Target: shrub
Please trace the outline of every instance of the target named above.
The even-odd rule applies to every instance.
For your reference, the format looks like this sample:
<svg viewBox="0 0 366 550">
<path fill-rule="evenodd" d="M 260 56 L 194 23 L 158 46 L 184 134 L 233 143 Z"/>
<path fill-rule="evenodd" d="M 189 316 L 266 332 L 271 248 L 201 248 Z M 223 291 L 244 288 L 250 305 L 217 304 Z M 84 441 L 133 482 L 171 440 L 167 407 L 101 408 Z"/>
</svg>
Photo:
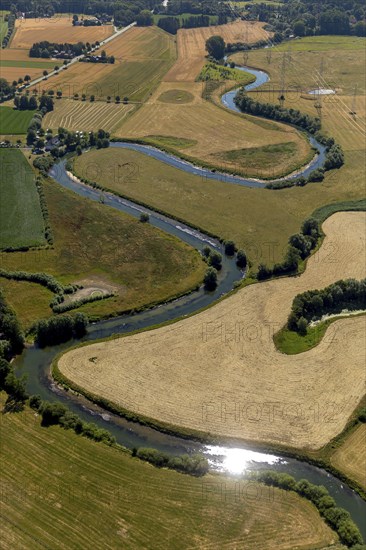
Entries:
<svg viewBox="0 0 366 550">
<path fill-rule="evenodd" d="M 247 264 L 247 258 L 245 252 L 242 250 L 238 250 L 237 255 L 236 262 L 239 268 L 245 268 Z"/>
<path fill-rule="evenodd" d="M 209 267 L 206 272 L 204 278 L 204 288 L 207 290 L 212 291 L 216 289 L 217 285 L 217 272 L 213 267 Z"/>
<path fill-rule="evenodd" d="M 234 255 L 236 251 L 236 247 L 234 242 L 231 240 L 227 241 L 226 240 L 224 244 L 225 250 L 225 254 L 229 256 L 233 256 Z"/>
<path fill-rule="evenodd" d="M 258 280 L 264 280 L 269 278 L 272 276 L 273 272 L 271 269 L 264 264 L 259 264 L 258 268 L 257 277 Z"/>
<path fill-rule="evenodd" d="M 167 454 L 154 449 L 146 448 L 135 449 L 134 455 L 142 460 L 146 461 L 158 467 L 165 467 L 177 470 L 181 472 L 197 476 L 201 476 L 207 473 L 208 469 L 208 462 L 203 456 L 199 455 L 187 456 L 189 455 L 184 455 L 173 457 Z"/>
<path fill-rule="evenodd" d="M 222 266 L 222 255 L 218 252 L 216 251 L 212 251 L 208 259 L 208 264 L 217 270 L 221 270 Z"/>
<path fill-rule="evenodd" d="M 29 404 L 31 408 L 38 411 L 40 408 L 42 404 L 42 401 L 40 395 L 31 395 L 29 399 Z"/>
</svg>

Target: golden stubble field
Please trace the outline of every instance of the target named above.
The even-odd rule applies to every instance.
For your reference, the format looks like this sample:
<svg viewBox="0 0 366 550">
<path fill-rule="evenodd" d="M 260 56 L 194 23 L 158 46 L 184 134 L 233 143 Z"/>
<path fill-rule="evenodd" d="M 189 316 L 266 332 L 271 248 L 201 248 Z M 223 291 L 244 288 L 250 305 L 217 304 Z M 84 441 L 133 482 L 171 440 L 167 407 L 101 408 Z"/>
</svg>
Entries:
<svg viewBox="0 0 366 550">
<path fill-rule="evenodd" d="M 243 168 L 233 161 L 222 162 L 221 152 L 292 142 L 296 149 L 296 158 L 284 156 L 278 159 L 275 166 L 271 166 L 266 170 L 263 166 L 263 175 L 281 174 L 282 172 L 291 171 L 291 167 L 298 163 L 305 162 L 310 152 L 310 148 L 306 139 L 296 130 L 290 126 L 278 123 L 263 124 L 256 119 L 238 115 L 218 107 L 202 98 L 203 84 L 199 82 L 191 83 L 187 82 L 181 83 L 162 82 L 158 89 L 149 102 L 145 104 L 130 118 L 122 123 L 114 132 L 118 137 L 139 138 L 152 135 L 162 135 L 188 139 L 197 143 L 189 148 L 182 147 L 183 152 L 189 156 L 209 162 L 216 165 L 222 169 L 229 168 L 236 170 Z M 175 102 L 170 103 L 161 101 L 162 94 L 171 90 L 177 90 L 190 93 L 193 97 L 189 103 L 179 104 Z M 250 175 L 255 176 L 259 175 L 256 168 Z"/>
<path fill-rule="evenodd" d="M 134 108 L 131 104 L 98 102 L 82 101 L 80 100 L 63 99 L 55 101 L 54 110 L 46 115 L 44 119 L 44 124 L 46 128 L 50 128 L 57 130 L 60 126 L 68 129 L 72 131 L 80 130 L 87 131 L 94 131 L 102 128 L 110 132 L 120 125 L 122 120 L 129 115 Z"/>
<path fill-rule="evenodd" d="M 268 38 L 271 34 L 263 29 L 265 23 L 259 22 L 251 22 L 239 20 L 224 25 L 187 29 L 178 29 L 177 36 L 178 58 L 172 69 L 166 74 L 164 80 L 168 82 L 175 81 L 194 81 L 199 73 L 205 61 L 205 43 L 208 38 L 214 35 L 220 35 L 226 43 L 242 42 L 253 43 L 259 40 Z"/>
<path fill-rule="evenodd" d="M 108 55 L 113 55 L 115 59 L 115 64 L 76 63 L 51 78 L 47 81 L 43 81 L 35 86 L 39 90 L 62 90 L 64 97 L 73 97 L 76 93 L 80 95 L 85 94 L 89 98 L 92 94 L 98 99 L 106 100 L 109 95 L 113 99 L 117 96 L 128 97 L 131 102 L 142 102 L 151 94 L 174 61 L 176 56 L 174 40 L 172 36 L 155 27 L 138 28 L 134 27 L 114 39 L 95 53 L 99 53 L 104 49 Z"/>
<path fill-rule="evenodd" d="M 46 41 L 58 43 L 62 43 L 66 42 L 70 43 L 102 41 L 113 34 L 114 29 L 113 25 L 91 26 L 87 27 L 79 26 L 72 26 L 72 16 L 57 16 L 50 18 L 17 19 L 15 27 L 16 31 L 11 43 L 11 48 L 30 48 L 34 42 Z"/>
<path fill-rule="evenodd" d="M 10 84 L 14 80 L 18 80 L 19 76 L 23 78 L 27 73 L 32 79 L 41 76 L 42 72 L 44 68 L 50 71 L 55 65 L 59 64 L 59 60 L 54 60 L 39 58 L 30 58 L 27 49 L 20 49 L 6 48 L 1 50 L 0 57 L 0 68 L 1 78 L 5 78 Z M 28 66 L 34 64 L 37 66 Z"/>
<path fill-rule="evenodd" d="M 366 456 L 365 452 L 366 442 L 366 424 L 361 424 L 344 442 L 331 458 L 332 464 L 337 468 L 358 481 L 363 488 L 366 489 Z"/>
<path fill-rule="evenodd" d="M 10 519 L 1 525 L 2 548 L 13 548 L 18 550 L 48 548 L 66 550 L 87 547 L 91 539 L 95 549 L 158 550 L 190 548 L 212 550 L 217 548 L 255 550 L 314 550 L 330 546 L 337 541 L 337 535 L 325 523 L 314 506 L 310 502 L 294 493 L 227 476 L 209 475 L 199 478 L 170 470 L 156 468 L 112 447 L 97 443 L 58 426 L 40 427 L 40 416 L 27 407 L 21 414 L 1 414 L 0 430 L 2 459 L 0 503 L 2 516 Z M 6 398 L 4 392 L 0 394 L 0 406 L 4 407 Z"/>
<path fill-rule="evenodd" d="M 326 236 L 320 250 L 309 259 L 306 271 L 298 277 L 280 279 L 246 287 L 213 307 L 193 317 L 159 329 L 75 349 L 61 357 L 58 367 L 65 376 L 80 386 L 137 413 L 177 426 L 245 440 L 283 444 L 298 448 L 318 449 L 341 431 L 365 391 L 365 317 L 337 321 L 328 328 L 326 335 L 319 345 L 308 352 L 294 356 L 286 356 L 276 350 L 271 336 L 286 322 L 294 296 L 309 289 L 322 288 L 337 280 L 352 277 L 359 279 L 365 276 L 366 213 L 344 212 L 332 216 L 322 225 Z"/>
</svg>

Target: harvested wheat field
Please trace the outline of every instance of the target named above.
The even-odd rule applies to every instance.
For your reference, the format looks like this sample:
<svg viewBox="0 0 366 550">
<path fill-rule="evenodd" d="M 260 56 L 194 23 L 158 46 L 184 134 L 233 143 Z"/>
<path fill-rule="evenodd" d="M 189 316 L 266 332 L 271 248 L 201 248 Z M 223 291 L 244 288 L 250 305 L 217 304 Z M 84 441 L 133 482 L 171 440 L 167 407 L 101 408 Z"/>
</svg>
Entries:
<svg viewBox="0 0 366 550">
<path fill-rule="evenodd" d="M 198 75 L 204 63 L 207 52 L 205 50 L 205 42 L 211 36 L 220 34 L 226 43 L 242 42 L 253 43 L 259 40 L 268 38 L 271 34 L 263 29 L 264 23 L 238 20 L 224 25 L 186 29 L 179 29 L 177 35 L 178 59 L 172 68 L 166 75 L 164 81 L 194 81 Z"/>
<path fill-rule="evenodd" d="M 254 177 L 259 175 L 264 176 L 275 176 L 290 172 L 307 162 L 312 155 L 308 141 L 296 130 L 290 126 L 278 123 L 264 124 L 253 117 L 240 116 L 220 108 L 201 98 L 202 83 L 172 83 L 162 82 L 154 96 L 114 132 L 118 137 L 141 138 L 152 135 L 176 136 L 197 142 L 186 152 L 192 157 L 206 161 L 222 169 L 230 168 Z M 291 155 L 277 155 L 275 161 L 266 166 L 262 163 L 250 167 L 238 161 L 233 154 L 233 150 L 260 148 L 264 146 L 277 144 L 281 146 L 290 143 L 292 147 Z M 170 103 L 161 99 L 171 90 L 188 93 L 192 96 L 189 102 L 180 104 L 174 98 Z M 234 159 L 230 160 L 232 154 Z"/>
<path fill-rule="evenodd" d="M 324 96 L 321 100 L 321 112 L 323 129 L 327 131 L 329 135 L 334 137 L 342 146 L 345 151 L 356 151 L 364 149 L 363 145 L 365 141 L 366 133 L 366 95 L 349 96 L 337 94 L 335 95 Z M 299 97 L 298 93 L 293 92 L 288 94 L 288 101 L 286 107 L 299 109 L 299 110 L 312 116 L 318 116 L 318 112 L 316 107 L 320 103 L 315 99 L 308 99 L 304 97 Z M 276 93 L 272 91 L 259 91 L 248 94 L 254 98 L 262 102 L 278 104 Z M 353 109 L 355 113 L 352 116 Z"/>
<path fill-rule="evenodd" d="M 116 65 L 108 64 L 92 64 L 79 62 L 72 65 L 65 70 L 60 70 L 59 74 L 52 76 L 49 80 L 41 82 L 29 89 L 36 89 L 40 92 L 43 90 L 61 90 L 64 97 L 73 97 L 76 92 L 80 95 L 86 94 L 88 98 L 93 94 L 97 99 L 105 96 L 104 95 L 105 90 L 98 84 L 98 80 L 110 74 Z"/>
<path fill-rule="evenodd" d="M 112 447 L 98 443 L 57 426 L 41 427 L 40 417 L 27 407 L 21 414 L 1 414 L 0 430 L 2 456 L 0 505 L 2 515 L 12 520 L 2 522 L 1 531 L 2 548 L 13 548 L 18 550 L 51 548 L 59 550 L 85 548 L 92 538 L 94 548 L 137 550 L 144 548 L 158 550 L 190 548 L 211 550 L 217 548 L 255 550 L 313 550 L 323 548 L 335 543 L 338 537 L 325 523 L 313 505 L 295 493 L 222 476 L 207 475 L 203 478 L 180 474 L 171 470 L 155 468 Z M 6 398 L 4 392 L 0 396 L 0 406 L 4 407 Z M 45 529 L 45 517 L 52 528 Z M 168 532 L 168 525 L 180 526 Z M 225 492 L 220 495 L 218 487 L 223 487 Z"/>
<path fill-rule="evenodd" d="M 56 101 L 54 111 L 47 113 L 44 120 L 44 125 L 48 128 L 57 129 L 61 126 L 73 131 L 79 130 L 88 131 L 94 131 L 102 128 L 109 132 L 113 132 L 116 127 L 120 125 L 122 120 L 126 118 L 133 110 L 134 106 L 130 105 L 100 102 L 87 102 L 61 99 Z"/>
<path fill-rule="evenodd" d="M 173 37 L 156 28 L 132 28 L 112 41 L 104 48 L 108 55 L 115 55 L 115 64 L 103 64 L 75 63 L 66 70 L 61 70 L 59 75 L 54 76 L 48 81 L 43 81 L 36 86 L 38 90 L 46 89 L 61 89 L 64 97 L 72 97 L 76 93 L 80 95 L 85 94 L 88 98 L 93 94 L 98 99 L 120 96 L 121 98 L 128 97 L 131 102 L 138 102 L 145 101 L 159 83 L 176 58 L 175 46 Z M 126 58 L 124 51 L 129 52 Z"/>
<path fill-rule="evenodd" d="M 162 59 L 162 54 L 166 56 L 175 55 L 175 49 L 174 38 L 170 35 L 157 27 L 133 27 L 110 42 L 104 48 L 108 56 L 114 55 L 117 61 L 128 61 L 150 59 Z"/>
<path fill-rule="evenodd" d="M 6 48 L 1 50 L 0 61 L 0 76 L 10 82 L 16 80 L 20 77 L 24 78 L 26 74 L 30 75 L 32 79 L 41 76 L 43 70 L 52 70 L 57 63 L 57 61 L 48 59 L 38 58 L 30 58 L 27 49 L 18 49 Z"/>
<path fill-rule="evenodd" d="M 63 355 L 58 364 L 62 373 L 73 382 L 86 389 L 137 413 L 174 425 L 219 435 L 255 441 L 279 443 L 299 448 L 318 449 L 342 430 L 365 390 L 365 317 L 340 320 L 332 324 L 319 345 L 305 353 L 293 356 L 282 355 L 274 346 L 272 334 L 285 324 L 294 296 L 309 289 L 322 288 L 341 278 L 364 278 L 366 271 L 366 214 L 362 212 L 341 212 L 333 215 L 323 223 L 325 238 L 320 250 L 309 259 L 306 270 L 301 276 L 275 280 L 249 286 L 202 313 L 168 326 L 135 335 L 78 348 Z M 98 358 L 91 363 L 90 357 Z"/>
<path fill-rule="evenodd" d="M 341 471 L 346 473 L 350 477 L 354 479 L 366 490 L 366 456 L 365 452 L 366 446 L 366 424 L 361 424 L 344 442 L 340 448 L 334 454 L 331 459 L 332 464 Z"/>
<path fill-rule="evenodd" d="M 87 27 L 79 26 L 72 26 L 72 16 L 56 16 L 51 18 L 21 19 L 17 19 L 15 27 L 16 31 L 14 37 L 11 42 L 11 48 L 25 48 L 29 49 L 34 42 L 46 41 L 58 43 L 65 43 L 90 42 L 101 41 L 112 35 L 114 30 L 113 25 L 91 26 Z"/>
</svg>

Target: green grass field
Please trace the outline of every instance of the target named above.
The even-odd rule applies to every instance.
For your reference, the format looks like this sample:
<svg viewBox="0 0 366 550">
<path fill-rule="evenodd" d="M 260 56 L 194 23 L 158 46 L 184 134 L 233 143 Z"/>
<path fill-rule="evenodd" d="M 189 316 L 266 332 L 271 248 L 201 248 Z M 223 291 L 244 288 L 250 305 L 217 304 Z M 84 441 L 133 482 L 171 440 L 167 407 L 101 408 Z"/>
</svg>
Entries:
<svg viewBox="0 0 366 550">
<path fill-rule="evenodd" d="M 33 111 L 19 111 L 15 110 L 11 107 L 2 106 L 0 109 L 0 135 L 4 134 L 11 135 L 25 134 L 32 118 L 34 113 Z"/>
<path fill-rule="evenodd" d="M 0 149 L 1 176 L 0 181 L 0 248 L 41 245 L 45 243 L 44 230 L 44 224 L 37 190 L 34 181 L 34 174 L 21 151 L 12 149 Z"/>
<path fill-rule="evenodd" d="M 202 69 L 197 79 L 199 81 L 217 81 L 221 82 L 224 80 L 232 80 L 237 82 L 242 85 L 246 85 L 254 81 L 255 77 L 252 75 L 234 68 L 226 67 L 213 63 L 207 63 Z"/>
<path fill-rule="evenodd" d="M 143 224 L 136 219 L 105 206 L 82 198 L 52 182 L 47 182 L 44 187 L 55 243 L 53 249 L 37 250 L 22 253 L 2 254 L 0 260 L 3 269 L 50 273 L 62 282 L 87 281 L 82 283 L 84 287 L 110 285 L 115 288 L 116 296 L 78 308 L 92 316 L 106 316 L 172 297 L 200 284 L 203 279 L 206 264 L 202 261 L 199 253 L 177 239 L 163 233 L 148 224 Z M 36 319 L 50 315 L 48 292 L 44 293 L 38 285 L 4 282 L 6 297 L 17 313 L 25 328 Z"/>
<path fill-rule="evenodd" d="M 261 147 L 256 147 L 244 149 L 236 149 L 229 151 L 225 151 L 215 156 L 223 161 L 235 162 L 237 165 L 247 169 L 253 166 L 254 167 L 260 165 L 265 168 L 275 164 L 279 154 L 283 158 L 289 158 L 289 159 L 295 155 L 297 151 L 296 145 L 292 142 L 289 142 L 281 144 L 268 145 Z M 294 162 L 294 168 L 296 168 L 296 159 Z M 313 155 L 313 152 L 310 153 L 310 159 Z"/>
<path fill-rule="evenodd" d="M 105 77 L 97 83 L 104 95 L 118 95 L 123 98 L 127 96 L 130 102 L 142 102 L 146 100 L 156 86 L 172 64 L 172 59 L 165 55 L 160 59 L 151 59 L 143 61 L 128 61 L 124 62 Z"/>
<path fill-rule="evenodd" d="M 56 60 L 54 62 L 34 61 L 11 60 L 0 60 L 0 67 L 20 67 L 25 69 L 28 68 L 50 69 L 54 69 L 54 67 L 60 62 Z"/>
<path fill-rule="evenodd" d="M 362 37 L 348 36 L 326 35 L 328 36 L 324 36 L 306 37 L 285 42 L 275 47 L 276 51 L 289 51 L 287 50 L 296 51 L 327 51 L 336 49 L 345 51 L 354 50 L 364 52 L 366 47 L 366 38 Z"/>
<path fill-rule="evenodd" d="M 160 470 L 116 449 L 94 442 L 56 426 L 41 428 L 39 416 L 27 407 L 22 413 L 0 415 L 1 448 L 1 529 L 2 547 L 20 550 L 48 548 L 59 550 L 86 548 L 92 539 L 95 550 L 118 549 L 185 550 L 189 548 L 242 548 L 256 550 L 283 550 L 295 547 L 299 550 L 310 550 L 327 546 L 337 538 L 323 522 L 314 506 L 295 494 L 238 479 L 211 475 L 197 478 L 167 470 Z M 0 393 L 0 408 L 5 404 L 5 394 Z"/>
<path fill-rule="evenodd" d="M 102 78 L 95 83 L 102 92 L 102 96 L 110 95 L 114 97 L 118 95 L 122 98 L 126 96 L 130 102 L 143 102 L 147 100 L 176 59 L 176 50 L 173 37 L 156 27 L 149 27 L 146 32 L 141 34 L 139 40 L 135 43 L 126 60 L 122 49 L 114 52 L 117 59 L 121 56 L 122 62 L 116 65 L 114 69 Z"/>
<path fill-rule="evenodd" d="M 291 355 L 304 352 L 316 346 L 323 338 L 328 327 L 334 322 L 342 318 L 351 317 L 346 315 L 340 315 L 335 318 L 329 319 L 311 327 L 308 327 L 306 335 L 302 336 L 296 332 L 288 330 L 286 327 L 282 329 L 274 335 L 274 341 L 277 348 L 283 353 Z"/>
<path fill-rule="evenodd" d="M 347 36 L 314 36 L 285 42 L 269 50 L 265 49 L 253 50 L 244 56 L 243 52 L 236 53 L 228 58 L 239 64 L 262 68 L 270 74 L 270 81 L 253 93 L 260 98 L 260 90 L 274 90 L 273 100 L 277 101 L 278 91 L 281 81 L 282 68 L 285 58 L 285 85 L 294 92 L 287 94 L 286 107 L 296 108 L 298 96 L 295 89 L 306 90 L 320 86 L 336 88 L 339 94 L 353 94 L 357 85 L 357 94 L 365 94 L 366 88 L 365 80 L 366 46 L 366 38 Z"/>
<path fill-rule="evenodd" d="M 8 29 L 8 23 L 5 21 L 4 20 L 3 16 L 0 16 L 0 41 L 1 43 L 3 39 L 7 33 Z"/>
<path fill-rule="evenodd" d="M 87 165 L 93 163 L 100 167 L 100 183 L 118 192 L 161 209 L 226 239 L 233 239 L 240 248 L 244 248 L 255 267 L 260 263 L 272 264 L 282 260 L 289 236 L 299 231 L 302 221 L 320 206 L 339 201 L 364 198 L 364 178 L 362 170 L 365 155 L 363 151 L 348 152 L 346 165 L 339 171 L 328 173 L 323 184 L 310 184 L 305 187 L 273 191 L 265 189 L 251 189 L 236 185 L 232 185 L 191 175 L 136 152 L 111 148 L 103 151 L 93 151 L 79 157 L 76 162 L 76 170 L 79 175 L 84 176 Z M 102 171 L 104 166 L 114 167 L 127 162 L 133 162 L 138 168 L 138 177 L 133 184 L 126 181 L 115 181 Z"/>
</svg>

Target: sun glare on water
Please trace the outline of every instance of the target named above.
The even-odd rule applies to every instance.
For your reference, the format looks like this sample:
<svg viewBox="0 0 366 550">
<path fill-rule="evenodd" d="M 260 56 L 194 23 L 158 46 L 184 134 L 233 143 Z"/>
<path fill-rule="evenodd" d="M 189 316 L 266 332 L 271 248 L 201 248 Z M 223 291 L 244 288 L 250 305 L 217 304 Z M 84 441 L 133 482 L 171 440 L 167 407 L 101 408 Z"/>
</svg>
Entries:
<svg viewBox="0 0 366 550">
<path fill-rule="evenodd" d="M 236 475 L 244 474 L 247 471 L 253 469 L 254 464 L 258 463 L 272 465 L 279 462 L 283 462 L 281 458 L 277 456 L 239 448 L 229 448 L 217 446 L 207 446 L 205 449 L 205 453 L 212 469 L 218 471 Z"/>
</svg>

